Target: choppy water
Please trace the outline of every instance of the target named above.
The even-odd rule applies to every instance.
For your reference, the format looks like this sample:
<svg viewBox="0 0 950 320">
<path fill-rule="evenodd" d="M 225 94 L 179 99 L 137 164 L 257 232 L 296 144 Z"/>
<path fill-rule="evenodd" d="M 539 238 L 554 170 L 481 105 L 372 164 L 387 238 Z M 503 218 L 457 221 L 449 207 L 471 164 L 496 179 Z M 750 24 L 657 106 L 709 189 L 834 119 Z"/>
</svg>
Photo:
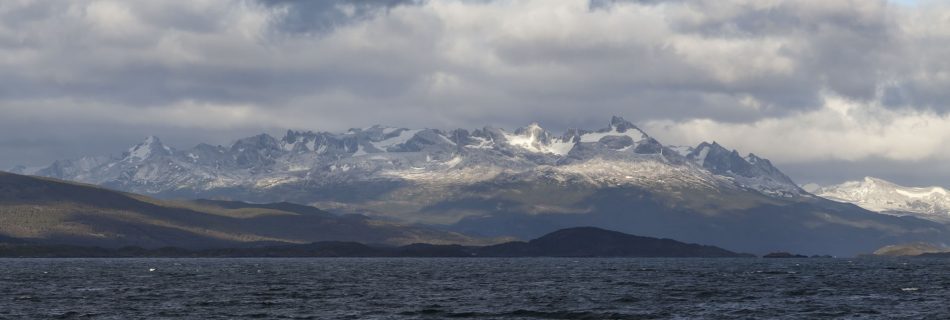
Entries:
<svg viewBox="0 0 950 320">
<path fill-rule="evenodd" d="M 941 260 L 741 259 L 406 259 L 0 259 L 0 318 L 98 318 L 115 319 L 146 318 L 419 319 L 466 318 L 483 319 L 635 319 L 668 318 L 919 318 L 950 319 L 950 263 Z"/>
</svg>

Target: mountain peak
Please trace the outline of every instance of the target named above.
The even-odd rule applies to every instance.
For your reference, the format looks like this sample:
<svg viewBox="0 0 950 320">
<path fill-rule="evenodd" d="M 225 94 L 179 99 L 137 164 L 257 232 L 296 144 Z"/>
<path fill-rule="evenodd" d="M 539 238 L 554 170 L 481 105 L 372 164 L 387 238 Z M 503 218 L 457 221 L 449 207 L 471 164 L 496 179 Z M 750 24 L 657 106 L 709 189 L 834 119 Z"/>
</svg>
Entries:
<svg viewBox="0 0 950 320">
<path fill-rule="evenodd" d="M 709 142 L 703 141 L 694 148 L 693 147 L 694 152 L 703 154 L 703 158 L 704 156 L 710 153 L 719 154 L 727 154 L 731 152 L 716 141 Z"/>
<path fill-rule="evenodd" d="M 152 135 L 148 136 L 147 136 L 143 142 L 143 144 L 151 144 L 156 143 L 161 144 L 161 143 L 160 139 L 156 136 Z"/>
<path fill-rule="evenodd" d="M 871 184 L 884 184 L 893 185 L 893 183 L 889 181 L 882 179 L 874 177 L 867 176 L 863 178 L 864 183 Z"/>
<path fill-rule="evenodd" d="M 547 148 L 550 144 L 552 142 L 551 135 L 536 122 L 535 122 L 525 127 L 516 129 L 513 134 L 505 134 L 505 138 L 509 145 L 515 146 L 533 152 L 546 152 L 560 154 Z"/>
<path fill-rule="evenodd" d="M 519 135 L 526 136 L 534 140 L 546 140 L 549 135 L 537 122 L 533 122 L 525 127 L 519 128 L 514 131 L 514 134 Z"/>
<path fill-rule="evenodd" d="M 799 195 L 802 190 L 788 177 L 772 165 L 770 161 L 751 153 L 746 157 L 742 157 L 737 150 L 733 149 L 731 151 L 714 140 L 712 143 L 702 142 L 694 148 L 689 148 L 684 157 L 694 161 L 701 166 L 716 174 L 729 176 L 742 181 L 744 185 L 750 186 L 761 192 L 783 196 L 792 196 Z"/>
<path fill-rule="evenodd" d="M 859 181 L 851 181 L 818 189 L 816 195 L 833 200 L 851 203 L 872 211 L 901 215 L 911 215 L 921 218 L 942 221 L 950 221 L 950 191 L 940 187 L 906 187 L 875 177 L 865 177 Z"/>
<path fill-rule="evenodd" d="M 276 147 L 278 143 L 276 139 L 268 134 L 262 133 L 254 136 L 241 139 L 236 142 L 235 145 L 236 146 L 244 147 L 253 146 L 264 148 L 265 147 Z"/>
<path fill-rule="evenodd" d="M 749 153 L 746 158 L 746 161 L 752 164 L 755 164 L 762 160 L 764 160 L 753 153 Z"/>
<path fill-rule="evenodd" d="M 303 134 L 289 129 L 282 140 L 288 143 L 292 143 L 296 141 L 298 136 Z"/>
<path fill-rule="evenodd" d="M 617 116 L 612 116 L 610 123 L 610 127 L 615 129 L 618 132 L 622 133 L 630 129 L 635 129 L 639 130 L 634 124 L 628 121 L 621 117 Z"/>
<path fill-rule="evenodd" d="M 172 154 L 171 148 L 165 146 L 157 136 L 152 135 L 147 137 L 141 142 L 133 146 L 126 152 L 127 156 L 125 158 L 130 161 L 140 161 L 156 156 L 164 156 Z"/>
<path fill-rule="evenodd" d="M 124 185 L 129 190 L 157 193 L 190 189 L 212 192 L 227 188 L 267 191 L 274 186 L 323 186 L 352 181 L 379 179 L 397 181 L 452 183 L 493 179 L 512 174 L 582 180 L 597 184 L 625 185 L 666 183 L 652 178 L 656 173 L 651 166 L 662 166 L 667 174 L 682 174 L 696 179 L 760 190 L 771 195 L 794 196 L 796 187 L 766 160 L 756 160 L 754 165 L 715 142 L 702 144 L 700 148 L 678 149 L 679 155 L 663 153 L 671 150 L 623 118 L 614 115 L 610 120 L 610 127 L 593 130 L 573 129 L 560 136 L 553 135 L 536 122 L 512 131 L 488 127 L 470 132 L 463 129 L 449 130 L 397 128 L 379 125 L 337 133 L 289 130 L 281 137 L 262 134 L 239 139 L 226 146 L 200 145 L 191 149 L 173 152 L 154 137 L 131 149 L 121 163 L 109 158 L 65 162 L 44 168 L 43 175 L 100 184 Z M 153 158 L 157 154 L 169 155 Z"/>
</svg>

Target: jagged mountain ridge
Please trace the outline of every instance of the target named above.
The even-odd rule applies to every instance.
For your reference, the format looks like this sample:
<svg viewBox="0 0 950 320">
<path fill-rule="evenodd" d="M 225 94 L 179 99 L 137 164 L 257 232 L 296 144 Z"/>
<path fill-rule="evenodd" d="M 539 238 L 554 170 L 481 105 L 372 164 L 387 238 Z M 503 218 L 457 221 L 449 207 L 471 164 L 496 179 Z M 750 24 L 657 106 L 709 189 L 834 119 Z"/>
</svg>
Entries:
<svg viewBox="0 0 950 320">
<path fill-rule="evenodd" d="M 573 129 L 558 137 L 535 124 L 511 132 L 490 127 L 474 130 L 407 129 L 376 126 L 339 133 L 289 131 L 280 139 L 264 134 L 238 140 L 229 147 L 200 144 L 191 149 L 179 151 L 164 145 L 157 137 L 150 137 L 117 157 L 91 157 L 58 161 L 45 168 L 35 171 L 36 175 L 96 184 L 133 192 L 157 195 L 215 195 L 227 190 L 241 190 L 262 195 L 260 200 L 283 201 L 278 194 L 269 198 L 266 192 L 281 186 L 305 185 L 309 186 L 343 184 L 362 181 L 384 181 L 429 184 L 469 184 L 504 177 L 547 176 L 557 179 L 601 185 L 640 185 L 686 183 L 711 188 L 737 188 L 752 189 L 772 196 L 793 197 L 803 194 L 798 186 L 767 161 L 753 155 L 743 158 L 715 143 L 703 143 L 694 148 L 667 147 L 623 118 L 613 117 L 607 128 L 596 130 Z"/>
<path fill-rule="evenodd" d="M 818 188 L 812 191 L 817 195 L 832 200 L 851 203 L 872 211 L 899 216 L 910 216 L 943 222 L 950 222 L 950 191 L 940 187 L 905 187 L 879 178 L 866 177 L 861 181 L 850 181 L 835 185 Z"/>
<path fill-rule="evenodd" d="M 624 119 L 615 117 L 601 130 L 573 129 L 558 137 L 535 124 L 512 131 L 488 127 L 475 130 L 404 129 L 376 126 L 339 133 L 290 131 L 280 139 L 265 134 L 242 139 L 228 146 L 201 145 L 187 150 L 168 149 L 155 137 L 117 157 L 62 161 L 37 172 L 44 175 L 69 174 L 61 179 L 84 181 L 117 189 L 172 198 L 210 198 L 260 202 L 290 202 L 307 204 L 339 213 L 356 213 L 404 222 L 415 222 L 478 237 L 514 237 L 527 240 L 558 229 L 579 226 L 594 226 L 652 237 L 672 238 L 695 243 L 707 243 L 736 251 L 762 253 L 780 250 L 812 254 L 855 255 L 894 243 L 947 241 L 949 233 L 945 225 L 912 218 L 881 215 L 860 208 L 815 197 L 801 189 L 766 160 L 753 155 L 742 156 L 713 142 L 691 147 L 666 146 Z"/>
</svg>

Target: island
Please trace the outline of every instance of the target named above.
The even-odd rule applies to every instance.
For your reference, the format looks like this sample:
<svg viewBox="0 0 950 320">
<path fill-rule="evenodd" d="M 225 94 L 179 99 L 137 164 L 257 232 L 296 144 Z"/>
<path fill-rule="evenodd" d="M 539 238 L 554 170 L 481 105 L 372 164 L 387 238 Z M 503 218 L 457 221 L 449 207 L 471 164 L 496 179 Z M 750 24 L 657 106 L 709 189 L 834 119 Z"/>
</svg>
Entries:
<svg viewBox="0 0 950 320">
<path fill-rule="evenodd" d="M 657 257 L 743 258 L 756 256 L 749 254 L 738 253 L 713 246 L 685 243 L 674 240 L 638 236 L 592 227 L 575 227 L 556 231 L 527 242 L 516 241 L 486 246 L 415 244 L 399 246 L 370 245 L 356 242 L 324 241 L 305 244 L 270 245 L 266 246 L 198 249 L 189 249 L 174 247 L 151 248 L 131 247 L 112 248 L 60 245 L 33 244 L 21 242 L 0 242 L 0 257 L 101 257 L 105 258 L 120 257 L 282 257 Z"/>
</svg>

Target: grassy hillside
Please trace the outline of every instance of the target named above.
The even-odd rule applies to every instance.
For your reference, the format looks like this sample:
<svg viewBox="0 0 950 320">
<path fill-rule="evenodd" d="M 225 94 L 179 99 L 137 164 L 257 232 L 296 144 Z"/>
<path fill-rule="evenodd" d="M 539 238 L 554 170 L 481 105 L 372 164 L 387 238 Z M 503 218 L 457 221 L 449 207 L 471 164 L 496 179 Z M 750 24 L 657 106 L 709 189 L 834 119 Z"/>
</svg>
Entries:
<svg viewBox="0 0 950 320">
<path fill-rule="evenodd" d="M 478 244 L 483 242 L 460 234 L 372 219 L 357 215 L 338 216 L 312 207 L 287 203 L 261 204 L 204 200 L 192 201 L 173 201 L 152 199 L 144 196 L 114 191 L 95 186 L 0 172 L 0 239 L 9 238 L 38 243 L 103 246 L 108 247 L 130 246 L 157 247 L 170 246 L 194 248 L 274 244 L 279 243 L 309 243 L 319 241 L 350 241 L 397 245 L 421 242 L 441 244 L 447 243 Z"/>
</svg>

